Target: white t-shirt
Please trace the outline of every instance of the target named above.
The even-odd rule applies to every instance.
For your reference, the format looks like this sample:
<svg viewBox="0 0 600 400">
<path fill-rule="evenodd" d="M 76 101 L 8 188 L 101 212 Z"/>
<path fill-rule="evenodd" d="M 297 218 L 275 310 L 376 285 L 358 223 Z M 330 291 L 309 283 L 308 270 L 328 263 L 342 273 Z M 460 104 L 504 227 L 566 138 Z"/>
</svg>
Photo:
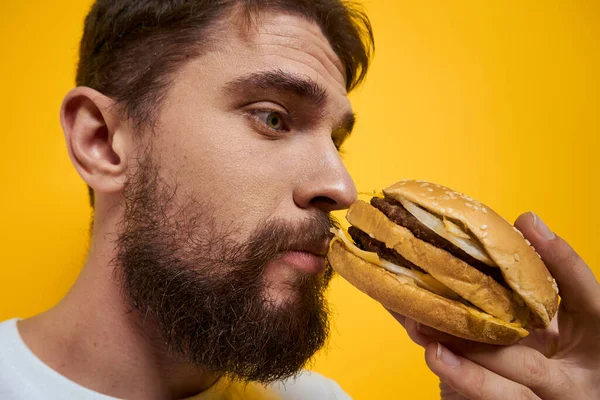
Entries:
<svg viewBox="0 0 600 400">
<path fill-rule="evenodd" d="M 30 400 L 34 399 L 55 400 L 75 399 L 80 400 L 118 400 L 118 399 L 98 393 L 79 385 L 63 376 L 42 362 L 24 343 L 18 331 L 17 324 L 18 319 L 13 319 L 0 323 L 0 400 Z M 303 371 L 297 378 L 283 381 L 267 387 L 257 384 L 242 385 L 234 383 L 219 383 L 199 395 L 193 396 L 189 400 L 310 400 L 314 399 L 325 400 L 346 400 L 350 398 L 339 386 L 336 382 L 321 375 L 313 372 Z"/>
</svg>

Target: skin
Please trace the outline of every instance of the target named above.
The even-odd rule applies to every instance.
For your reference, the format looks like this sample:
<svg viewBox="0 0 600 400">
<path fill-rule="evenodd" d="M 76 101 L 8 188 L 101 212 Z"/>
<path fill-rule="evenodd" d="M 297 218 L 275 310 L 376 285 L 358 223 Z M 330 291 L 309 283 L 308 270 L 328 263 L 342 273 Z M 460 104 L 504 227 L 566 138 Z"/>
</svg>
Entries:
<svg viewBox="0 0 600 400">
<path fill-rule="evenodd" d="M 557 315 L 548 329 L 535 331 L 520 343 L 512 346 L 496 346 L 472 342 L 451 336 L 394 313 L 394 317 L 405 327 L 411 339 L 425 348 L 426 365 L 440 378 L 441 397 L 448 400 L 479 399 L 493 400 L 498 399 L 597 399 L 600 395 L 600 341 L 600 285 L 587 265 L 567 243 L 548 229 L 541 219 L 532 213 L 525 213 L 518 218 L 515 225 L 533 245 L 558 283 L 561 296 L 561 302 Z"/>
<path fill-rule="evenodd" d="M 256 29 L 242 30 L 235 21 L 227 21 L 210 51 L 182 66 L 169 88 L 159 113 L 150 155 L 160 166 L 160 178 L 171 187 L 178 187 L 172 203 L 182 204 L 193 195 L 212 207 L 213 218 L 226 226 L 235 226 L 232 239 L 243 242 L 257 225 L 273 219 L 301 221 L 314 215 L 348 207 L 357 197 L 355 186 L 343 164 L 337 148 L 351 130 L 352 112 L 345 88 L 346 81 L 341 63 L 316 25 L 293 15 L 272 14 L 262 16 Z M 89 88 L 78 87 L 66 95 L 61 112 L 61 120 L 70 157 L 77 171 L 96 192 L 95 222 L 88 256 L 80 277 L 64 299 L 48 311 L 18 324 L 23 340 L 42 361 L 72 381 L 98 392 L 121 398 L 139 399 L 180 398 L 202 392 L 214 383 L 218 376 L 179 360 L 167 351 L 158 336 L 147 329 L 141 329 L 141 315 L 129 312 L 110 263 L 116 254 L 114 240 L 124 213 L 123 189 L 128 177 L 134 171 L 149 131 L 140 136 L 135 133 L 132 122 L 118 117 L 111 99 Z M 265 294 L 275 306 L 288 298 L 291 280 L 299 274 L 290 263 L 274 259 L 265 270 Z M 248 75 L 280 74 L 289 81 L 301 81 L 321 96 L 319 105 L 308 93 L 271 87 L 260 89 L 248 83 Z M 283 118 L 284 126 L 276 123 Z"/>
</svg>

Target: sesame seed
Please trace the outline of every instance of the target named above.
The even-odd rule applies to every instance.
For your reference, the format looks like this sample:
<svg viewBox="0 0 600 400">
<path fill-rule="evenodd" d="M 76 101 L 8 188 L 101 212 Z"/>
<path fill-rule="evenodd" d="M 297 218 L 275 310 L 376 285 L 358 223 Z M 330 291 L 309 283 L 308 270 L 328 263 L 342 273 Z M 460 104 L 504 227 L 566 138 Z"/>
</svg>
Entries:
<svg viewBox="0 0 600 400">
<path fill-rule="evenodd" d="M 540 254 L 536 252 L 536 255 L 541 259 L 542 258 Z"/>
<path fill-rule="evenodd" d="M 474 205 L 474 210 L 477 211 L 479 211 L 479 207 L 475 206 Z"/>
<path fill-rule="evenodd" d="M 426 183 L 423 183 L 419 186 L 421 187 L 425 187 L 429 186 L 429 183 L 425 182 Z"/>
<path fill-rule="evenodd" d="M 531 242 L 529 240 L 525 239 L 525 242 L 528 243 L 526 244 L 531 246 Z"/>
<path fill-rule="evenodd" d="M 452 213 L 453 211 L 452 207 L 451 209 L 450 207 L 448 210 L 449 213 Z"/>
<path fill-rule="evenodd" d="M 441 198 L 444 200 L 450 200 L 450 197 L 446 195 Z"/>
<path fill-rule="evenodd" d="M 445 208 L 441 208 L 440 210 L 443 214 L 444 213 L 446 212 Z"/>
<path fill-rule="evenodd" d="M 551 276 L 548 276 L 547 279 L 548 282 L 552 282 L 552 280 Z"/>
<path fill-rule="evenodd" d="M 431 203 L 435 206 L 439 205 L 438 204 L 438 202 L 434 201 Z"/>
<path fill-rule="evenodd" d="M 481 226 L 482 231 L 483 230 L 485 230 L 489 227 L 488 226 L 484 224 L 484 225 Z"/>
<path fill-rule="evenodd" d="M 434 185 L 438 188 L 441 188 L 441 185 L 437 184 Z"/>
<path fill-rule="evenodd" d="M 465 202 L 465 204 L 467 207 L 471 207 L 472 209 L 473 205 L 467 202 Z"/>
<path fill-rule="evenodd" d="M 514 257 L 516 261 L 520 261 L 520 257 L 519 255 L 515 253 L 514 256 Z"/>
<path fill-rule="evenodd" d="M 433 192 L 433 189 L 431 188 L 426 189 L 430 192 Z"/>
<path fill-rule="evenodd" d="M 482 207 L 482 212 L 485 214 L 487 214 L 487 209 L 484 207 Z"/>
<path fill-rule="evenodd" d="M 488 231 L 484 231 L 482 235 L 483 238 L 486 238 L 488 235 Z"/>
</svg>

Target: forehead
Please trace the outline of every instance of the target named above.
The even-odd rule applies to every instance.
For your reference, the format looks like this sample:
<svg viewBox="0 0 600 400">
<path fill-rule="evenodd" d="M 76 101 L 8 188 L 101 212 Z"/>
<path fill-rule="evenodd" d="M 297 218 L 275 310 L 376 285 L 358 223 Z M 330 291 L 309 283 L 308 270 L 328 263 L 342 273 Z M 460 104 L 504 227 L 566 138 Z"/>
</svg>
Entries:
<svg viewBox="0 0 600 400">
<path fill-rule="evenodd" d="M 249 24 L 239 17 L 232 17 L 224 20 L 211 39 L 207 51 L 184 67 L 175 81 L 175 86 L 183 80 L 190 80 L 189 90 L 201 84 L 203 90 L 224 85 L 243 76 L 262 71 L 280 70 L 296 76 L 303 76 L 322 87 L 327 93 L 327 98 L 337 106 L 350 107 L 347 98 L 345 69 L 318 25 L 301 17 L 280 12 L 268 13 L 262 12 Z"/>
<path fill-rule="evenodd" d="M 251 29 L 245 32 L 238 31 L 241 39 L 257 50 L 259 54 L 267 58 L 274 59 L 278 57 L 294 62 L 301 63 L 324 78 L 331 79 L 335 86 L 344 87 L 341 91 L 345 95 L 346 78 L 344 68 L 341 61 L 334 51 L 318 25 L 313 22 L 298 16 L 281 13 L 268 14 L 263 12 L 258 17 L 255 29 Z"/>
</svg>

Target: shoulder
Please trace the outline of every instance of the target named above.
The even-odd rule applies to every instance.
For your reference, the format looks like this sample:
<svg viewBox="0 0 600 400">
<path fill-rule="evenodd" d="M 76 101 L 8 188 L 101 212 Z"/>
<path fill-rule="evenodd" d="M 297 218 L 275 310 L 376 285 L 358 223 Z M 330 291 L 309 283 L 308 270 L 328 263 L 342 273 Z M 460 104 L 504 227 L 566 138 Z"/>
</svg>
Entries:
<svg viewBox="0 0 600 400">
<path fill-rule="evenodd" d="M 335 381 L 315 372 L 301 371 L 296 377 L 283 380 L 267 386 L 255 382 L 247 383 L 233 382 L 227 379 L 222 380 L 209 390 L 195 396 L 188 398 L 188 400 L 307 400 L 351 400 L 351 397 L 343 391 Z"/>
<path fill-rule="evenodd" d="M 0 361 L 7 358 L 9 353 L 11 354 L 15 352 L 19 347 L 20 342 L 20 338 L 17 327 L 18 318 L 12 319 L 0 322 L 0 354 L 3 357 L 0 357 Z"/>
<path fill-rule="evenodd" d="M 343 391 L 337 382 L 318 373 L 310 371 L 303 371 L 295 377 L 275 383 L 271 386 L 272 390 L 279 394 L 285 400 L 307 400 L 311 399 L 334 400 L 347 400 L 352 398 Z"/>
</svg>

